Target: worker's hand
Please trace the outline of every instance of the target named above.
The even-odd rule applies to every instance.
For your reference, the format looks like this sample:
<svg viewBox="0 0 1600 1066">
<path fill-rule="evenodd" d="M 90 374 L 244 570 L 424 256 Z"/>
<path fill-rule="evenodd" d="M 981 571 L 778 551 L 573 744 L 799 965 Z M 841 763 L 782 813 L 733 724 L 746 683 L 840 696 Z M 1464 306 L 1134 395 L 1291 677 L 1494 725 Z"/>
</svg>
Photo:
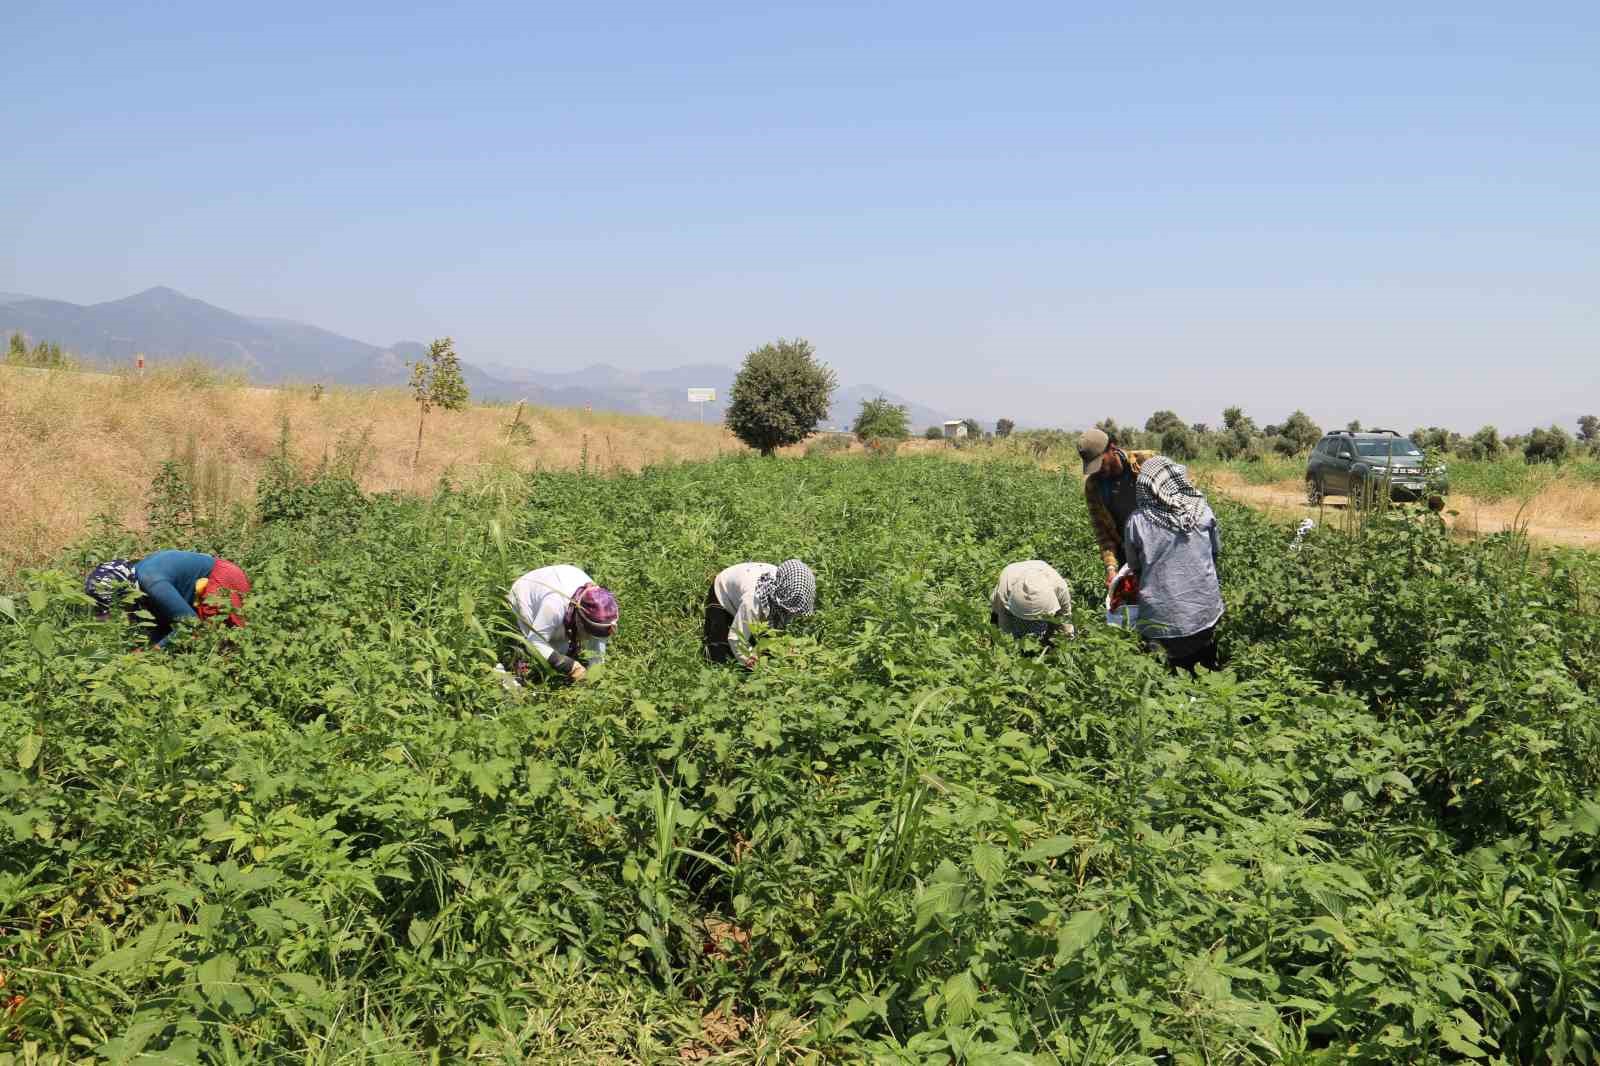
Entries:
<svg viewBox="0 0 1600 1066">
<path fill-rule="evenodd" d="M 755 670 L 757 663 L 757 655 L 751 654 L 740 659 L 741 664 L 748 670 Z"/>
<path fill-rule="evenodd" d="M 1107 567 L 1106 574 L 1105 583 L 1108 590 L 1114 585 L 1118 571 L 1118 568 Z"/>
<path fill-rule="evenodd" d="M 575 682 L 582 682 L 586 677 L 588 672 L 585 666 L 581 663 L 575 663 L 572 672 L 568 675 L 571 680 Z"/>
</svg>

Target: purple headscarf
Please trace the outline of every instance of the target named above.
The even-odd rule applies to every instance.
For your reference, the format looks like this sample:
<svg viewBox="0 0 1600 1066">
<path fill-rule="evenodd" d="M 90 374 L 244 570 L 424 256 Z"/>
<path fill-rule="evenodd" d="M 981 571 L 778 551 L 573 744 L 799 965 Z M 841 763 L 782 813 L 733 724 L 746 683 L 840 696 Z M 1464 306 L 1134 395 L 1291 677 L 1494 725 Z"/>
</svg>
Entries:
<svg viewBox="0 0 1600 1066">
<path fill-rule="evenodd" d="M 579 624 L 581 619 L 583 630 L 596 636 L 608 636 L 614 630 L 619 618 L 619 607 L 613 594 L 606 588 L 590 583 L 580 587 L 568 605 L 564 621 L 569 645 L 567 655 L 575 657 L 579 654 L 582 635 Z"/>
</svg>

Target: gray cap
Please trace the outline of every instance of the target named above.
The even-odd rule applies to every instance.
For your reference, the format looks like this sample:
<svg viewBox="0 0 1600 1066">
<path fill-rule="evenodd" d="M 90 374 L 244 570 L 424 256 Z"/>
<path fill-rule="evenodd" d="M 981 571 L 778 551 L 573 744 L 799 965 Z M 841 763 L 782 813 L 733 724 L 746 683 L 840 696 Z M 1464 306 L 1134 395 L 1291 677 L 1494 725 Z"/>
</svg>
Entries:
<svg viewBox="0 0 1600 1066">
<path fill-rule="evenodd" d="M 1083 464 L 1083 476 L 1088 477 L 1097 473 L 1101 465 L 1101 459 L 1110 446 L 1110 438 L 1105 432 L 1097 428 L 1092 428 L 1079 435 L 1077 449 Z"/>
</svg>

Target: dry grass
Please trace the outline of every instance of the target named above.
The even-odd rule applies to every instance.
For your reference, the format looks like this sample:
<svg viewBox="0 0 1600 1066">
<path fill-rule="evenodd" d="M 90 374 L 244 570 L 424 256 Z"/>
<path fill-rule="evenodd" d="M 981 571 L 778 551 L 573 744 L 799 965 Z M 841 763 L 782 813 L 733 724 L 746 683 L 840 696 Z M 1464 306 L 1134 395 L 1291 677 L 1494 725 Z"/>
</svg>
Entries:
<svg viewBox="0 0 1600 1066">
<path fill-rule="evenodd" d="M 417 431 L 417 409 L 406 392 L 395 390 L 329 390 L 316 400 L 308 388 L 268 389 L 212 382 L 192 374 L 118 375 L 0 369 L 0 576 L 47 561 L 80 536 L 102 513 L 134 529 L 143 526 L 147 489 L 163 461 L 177 457 L 196 473 L 197 495 L 212 506 L 252 501 L 259 472 L 277 445 L 281 418 L 289 419 L 292 454 L 311 464 L 365 436 L 369 447 L 361 481 L 371 491 L 429 492 L 444 474 L 461 481 L 489 471 L 587 468 L 604 472 L 632 470 L 667 461 L 700 459 L 745 449 L 721 427 L 636 416 L 529 407 L 520 416 L 527 431 L 507 432 L 516 411 L 513 405 L 475 405 L 461 412 L 430 412 L 418 469 L 410 467 Z"/>
</svg>

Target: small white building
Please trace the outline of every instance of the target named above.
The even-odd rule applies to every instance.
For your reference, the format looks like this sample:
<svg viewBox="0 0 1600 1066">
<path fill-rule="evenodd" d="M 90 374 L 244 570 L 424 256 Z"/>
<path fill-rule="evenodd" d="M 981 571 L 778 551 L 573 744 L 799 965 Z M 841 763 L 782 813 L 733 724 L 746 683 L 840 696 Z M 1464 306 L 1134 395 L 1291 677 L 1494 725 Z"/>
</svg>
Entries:
<svg viewBox="0 0 1600 1066">
<path fill-rule="evenodd" d="M 963 438 L 968 436 L 968 427 L 964 420 L 948 420 L 943 423 L 943 437 L 948 438 Z"/>
</svg>

